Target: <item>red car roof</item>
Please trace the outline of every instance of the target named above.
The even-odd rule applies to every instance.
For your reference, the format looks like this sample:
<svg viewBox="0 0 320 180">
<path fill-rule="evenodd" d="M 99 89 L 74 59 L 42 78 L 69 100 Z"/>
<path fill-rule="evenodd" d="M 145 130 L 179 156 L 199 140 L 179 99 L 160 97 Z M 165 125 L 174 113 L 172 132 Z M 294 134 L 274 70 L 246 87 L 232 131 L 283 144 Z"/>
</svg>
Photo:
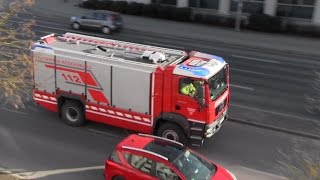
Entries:
<svg viewBox="0 0 320 180">
<path fill-rule="evenodd" d="M 123 140 L 118 144 L 118 148 L 122 149 L 120 148 L 123 146 L 128 146 L 130 147 L 143 149 L 144 147 L 152 141 L 155 140 L 151 137 L 145 137 L 134 134 L 133 134 L 129 136 Z"/>
</svg>

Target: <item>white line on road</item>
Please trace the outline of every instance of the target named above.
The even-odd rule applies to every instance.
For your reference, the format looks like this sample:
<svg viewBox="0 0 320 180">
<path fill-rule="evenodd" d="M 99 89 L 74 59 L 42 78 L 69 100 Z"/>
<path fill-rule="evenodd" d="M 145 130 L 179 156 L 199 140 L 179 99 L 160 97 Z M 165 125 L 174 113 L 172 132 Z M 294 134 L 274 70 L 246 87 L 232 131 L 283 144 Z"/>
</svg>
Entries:
<svg viewBox="0 0 320 180">
<path fill-rule="evenodd" d="M 6 108 L 2 107 L 0 107 L 1 110 L 12 112 L 23 115 L 29 115 L 29 113 L 18 111 Z"/>
<path fill-rule="evenodd" d="M 278 61 L 273 60 L 269 60 L 257 58 L 249 57 L 238 55 L 232 55 L 232 57 L 240 58 L 241 59 L 252 60 L 256 61 L 267 62 L 271 63 L 280 64 L 280 62 Z"/>
<path fill-rule="evenodd" d="M 235 68 L 231 68 L 230 67 L 231 71 L 236 71 L 249 73 L 253 74 L 262 75 L 267 75 L 264 73 L 259 72 L 244 70 Z"/>
<path fill-rule="evenodd" d="M 294 115 L 278 112 L 270 111 L 257 108 L 247 106 L 236 104 L 230 104 L 230 106 L 242 108 L 251 110 L 263 112 L 272 114 L 277 115 L 284 116 L 288 117 L 293 118 L 304 120 L 307 120 L 315 122 L 319 124 L 319 121 L 315 120 L 317 119 L 312 119 L 304 117 Z"/>
<path fill-rule="evenodd" d="M 17 171 L 16 170 L 12 170 L 8 169 L 0 168 L 0 174 L 7 174 L 18 179 L 25 179 L 25 177 L 18 175 L 20 174 L 17 174 L 13 173 Z"/>
<path fill-rule="evenodd" d="M 104 168 L 103 164 L 102 166 L 95 166 L 89 167 L 77 168 L 63 169 L 49 170 L 45 171 L 41 171 L 29 172 L 19 173 L 20 179 L 36 179 L 45 177 L 49 176 L 62 174 L 69 173 L 79 172 L 93 170 L 100 170 L 104 169 Z"/>
<path fill-rule="evenodd" d="M 232 87 L 242 89 L 253 91 L 254 91 L 254 88 L 244 86 L 232 84 L 229 85 Z"/>
</svg>

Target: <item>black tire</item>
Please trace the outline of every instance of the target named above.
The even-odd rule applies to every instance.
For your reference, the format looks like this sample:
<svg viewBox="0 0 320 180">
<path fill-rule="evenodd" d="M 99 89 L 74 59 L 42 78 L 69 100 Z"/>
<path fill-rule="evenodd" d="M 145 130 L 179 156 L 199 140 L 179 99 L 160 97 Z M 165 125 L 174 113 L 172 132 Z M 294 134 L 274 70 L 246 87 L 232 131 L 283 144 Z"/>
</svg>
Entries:
<svg viewBox="0 0 320 180">
<path fill-rule="evenodd" d="M 111 179 L 113 180 L 124 180 L 126 179 L 122 176 L 116 176 Z"/>
<path fill-rule="evenodd" d="M 71 23 L 73 24 L 71 25 L 73 29 L 78 30 L 81 28 L 80 24 L 76 22 L 73 22 L 75 23 Z"/>
<path fill-rule="evenodd" d="M 184 132 L 181 127 L 176 124 L 172 123 L 166 123 L 162 125 L 161 125 L 157 132 L 157 136 L 163 137 L 168 139 L 177 141 L 183 144 L 187 143 L 186 142 L 186 136 Z"/>
<path fill-rule="evenodd" d="M 73 101 L 67 101 L 62 105 L 61 110 L 61 116 L 65 123 L 70 126 L 80 126 L 84 124 L 85 122 L 84 111 L 83 107 L 79 102 Z"/>
</svg>

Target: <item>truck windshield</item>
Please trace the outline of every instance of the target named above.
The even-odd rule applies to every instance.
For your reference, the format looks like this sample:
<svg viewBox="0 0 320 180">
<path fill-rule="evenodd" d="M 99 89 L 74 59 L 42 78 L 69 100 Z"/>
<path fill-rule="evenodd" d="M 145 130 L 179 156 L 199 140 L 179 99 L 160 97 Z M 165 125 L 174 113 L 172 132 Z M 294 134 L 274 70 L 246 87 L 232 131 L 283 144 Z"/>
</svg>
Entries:
<svg viewBox="0 0 320 180">
<path fill-rule="evenodd" d="M 179 169 L 181 173 L 185 176 L 187 180 L 192 180 L 201 179 L 206 180 L 210 179 L 212 175 L 214 175 L 216 171 L 216 167 L 212 164 L 199 157 L 188 150 L 185 151 L 185 152 L 180 155 L 177 159 L 173 161 L 173 165 L 178 169 Z"/>
<path fill-rule="evenodd" d="M 211 99 L 212 101 L 216 99 L 218 97 L 226 90 L 227 86 L 226 68 L 226 65 L 225 67 L 221 69 L 218 73 L 210 78 L 209 78 L 208 82 L 209 86 Z"/>
</svg>

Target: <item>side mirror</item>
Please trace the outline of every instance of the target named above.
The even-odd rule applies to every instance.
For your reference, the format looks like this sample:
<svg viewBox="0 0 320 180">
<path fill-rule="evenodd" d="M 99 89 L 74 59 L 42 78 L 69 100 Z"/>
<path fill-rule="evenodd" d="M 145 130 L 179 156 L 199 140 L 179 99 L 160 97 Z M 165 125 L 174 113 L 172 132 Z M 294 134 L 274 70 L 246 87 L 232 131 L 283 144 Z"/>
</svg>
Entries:
<svg viewBox="0 0 320 180">
<path fill-rule="evenodd" d="M 198 102 L 202 107 L 205 103 L 205 98 L 204 100 L 205 95 L 205 91 L 204 86 L 198 86 L 197 89 L 197 100 Z"/>
</svg>

